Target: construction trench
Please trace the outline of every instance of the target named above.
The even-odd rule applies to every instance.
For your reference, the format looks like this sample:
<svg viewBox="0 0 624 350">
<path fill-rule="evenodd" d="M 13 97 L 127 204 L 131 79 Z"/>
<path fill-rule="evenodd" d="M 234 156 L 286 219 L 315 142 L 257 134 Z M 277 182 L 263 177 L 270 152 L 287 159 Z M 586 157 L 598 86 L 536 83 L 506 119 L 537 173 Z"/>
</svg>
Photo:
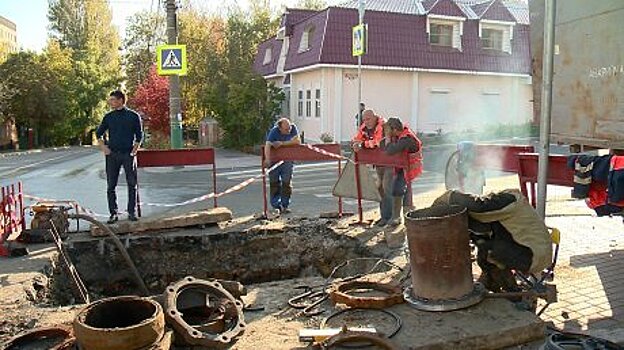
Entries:
<svg viewBox="0 0 624 350">
<path fill-rule="evenodd" d="M 281 219 L 270 221 L 232 221 L 208 226 L 122 234 L 115 240 L 90 232 L 70 234 L 51 270 L 47 293 L 48 303 L 58 306 L 80 304 L 71 324 L 55 330 L 58 341 L 56 349 L 284 349 L 339 348 L 340 344 L 386 349 L 499 349 L 544 338 L 545 326 L 533 311 L 521 310 L 506 298 L 486 298 L 483 290 L 473 280 L 465 212 L 425 212 L 423 218 L 407 219 L 409 244 L 402 244 L 407 227 L 402 225 L 391 232 L 356 223 L 354 219 Z M 412 254 L 412 270 L 406 251 L 416 251 L 420 242 L 419 258 Z M 77 292 L 76 276 L 85 289 L 84 293 Z M 67 269 L 66 258 L 73 267 Z"/>
</svg>

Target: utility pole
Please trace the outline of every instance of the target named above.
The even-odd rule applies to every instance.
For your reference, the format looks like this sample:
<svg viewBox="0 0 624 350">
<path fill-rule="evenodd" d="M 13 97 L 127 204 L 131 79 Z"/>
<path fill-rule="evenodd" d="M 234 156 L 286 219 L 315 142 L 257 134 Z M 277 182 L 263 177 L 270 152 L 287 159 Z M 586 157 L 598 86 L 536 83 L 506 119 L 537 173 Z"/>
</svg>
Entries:
<svg viewBox="0 0 624 350">
<path fill-rule="evenodd" d="M 541 99 L 540 132 L 539 149 L 537 202 L 537 212 L 544 219 L 545 215 L 547 192 L 547 184 L 549 157 L 550 136 L 551 124 L 552 96 L 553 68 L 555 45 L 555 39 L 556 0 L 545 0 L 544 25 L 544 36 L 543 67 Z"/>
<path fill-rule="evenodd" d="M 362 102 L 362 57 L 360 54 L 358 57 L 358 100 L 357 104 L 358 118 L 357 122 L 356 129 L 359 128 L 362 122 L 362 112 L 360 109 L 360 105 Z M 364 16 L 365 8 L 365 0 L 359 0 L 358 7 L 359 21 L 359 25 L 362 25 Z"/>
<path fill-rule="evenodd" d="M 182 136 L 182 124 L 181 101 L 180 81 L 178 75 L 169 75 L 169 92 L 170 126 L 170 141 L 172 149 L 179 149 L 183 147 Z M 176 11 L 177 9 L 176 0 L 163 0 L 166 1 L 167 22 L 167 30 L 168 44 L 175 45 L 177 44 L 178 35 L 177 26 L 177 16 Z"/>
</svg>

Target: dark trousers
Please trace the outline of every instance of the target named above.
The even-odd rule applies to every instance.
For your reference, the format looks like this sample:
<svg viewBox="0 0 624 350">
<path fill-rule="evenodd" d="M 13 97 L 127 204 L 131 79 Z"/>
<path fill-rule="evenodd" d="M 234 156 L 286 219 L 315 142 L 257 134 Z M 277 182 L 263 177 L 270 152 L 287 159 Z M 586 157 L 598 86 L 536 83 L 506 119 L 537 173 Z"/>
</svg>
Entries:
<svg viewBox="0 0 624 350">
<path fill-rule="evenodd" d="M 286 161 L 269 173 L 270 186 L 271 204 L 273 208 L 280 209 L 289 208 L 292 191 L 291 179 L 292 181 L 294 162 Z"/>
<path fill-rule="evenodd" d="M 136 202 L 137 178 L 137 171 L 133 156 L 131 156 L 129 152 L 112 152 L 106 158 L 107 191 L 107 195 L 109 211 L 112 214 L 117 213 L 118 211 L 116 192 L 116 187 L 118 183 L 119 173 L 122 166 L 123 166 L 128 189 L 128 203 L 127 212 L 130 214 L 135 214 Z"/>
</svg>

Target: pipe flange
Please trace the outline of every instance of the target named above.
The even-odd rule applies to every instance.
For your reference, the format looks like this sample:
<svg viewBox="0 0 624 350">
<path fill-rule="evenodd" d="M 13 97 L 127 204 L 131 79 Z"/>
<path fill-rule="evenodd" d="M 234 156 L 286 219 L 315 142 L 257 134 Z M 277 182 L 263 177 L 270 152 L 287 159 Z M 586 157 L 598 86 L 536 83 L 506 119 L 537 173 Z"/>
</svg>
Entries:
<svg viewBox="0 0 624 350">
<path fill-rule="evenodd" d="M 402 293 L 400 287 L 391 285 L 365 281 L 351 281 L 334 285 L 330 291 L 330 297 L 333 302 L 347 305 L 348 306 L 354 308 L 383 309 L 404 302 L 404 298 Z M 387 296 L 380 297 L 374 296 L 354 296 L 347 293 L 356 289 L 368 289 L 382 292 L 387 294 Z"/>
<path fill-rule="evenodd" d="M 451 311 L 470 307 L 479 303 L 484 299 L 487 292 L 483 284 L 476 282 L 473 287 L 473 290 L 468 294 L 460 298 L 456 299 L 430 300 L 432 299 L 419 298 L 413 295 L 413 291 L 411 286 L 405 289 L 403 295 L 404 298 L 407 303 L 414 308 L 423 311 L 431 311 L 436 312 Z"/>
<path fill-rule="evenodd" d="M 6 343 L 2 345 L 2 349 L 10 350 L 25 347 L 36 346 L 37 341 L 44 341 L 49 342 L 51 338 L 58 338 L 58 342 L 48 349 L 55 350 L 67 349 L 73 342 L 72 332 L 70 328 L 51 327 L 49 328 L 38 328 L 19 335 L 11 339 Z"/>
<path fill-rule="evenodd" d="M 243 333 L 246 326 L 244 322 L 243 309 L 243 303 L 239 300 L 235 299 L 232 294 L 225 290 L 219 282 L 203 280 L 188 276 L 168 286 L 163 294 L 164 298 L 164 302 L 165 314 L 167 322 L 175 331 L 179 338 L 185 345 L 210 347 L 213 348 L 225 348 L 238 339 Z M 206 328 L 190 326 L 183 318 L 183 313 L 177 309 L 178 298 L 184 291 L 189 289 L 205 291 L 206 294 L 214 297 L 219 300 L 221 305 L 225 306 L 225 310 L 224 314 L 227 321 L 233 321 L 233 324 L 229 324 L 224 332 L 218 333 L 210 333 Z"/>
</svg>

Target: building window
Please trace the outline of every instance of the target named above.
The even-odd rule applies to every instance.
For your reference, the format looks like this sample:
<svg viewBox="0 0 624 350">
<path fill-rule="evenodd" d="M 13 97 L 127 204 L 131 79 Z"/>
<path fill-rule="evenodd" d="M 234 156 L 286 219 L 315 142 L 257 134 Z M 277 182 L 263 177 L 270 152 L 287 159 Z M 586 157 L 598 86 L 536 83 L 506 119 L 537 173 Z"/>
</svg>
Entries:
<svg viewBox="0 0 624 350">
<path fill-rule="evenodd" d="M 311 117 L 312 113 L 312 94 L 311 90 L 307 90 L 306 93 L 306 117 Z"/>
<path fill-rule="evenodd" d="M 270 47 L 265 50 L 265 52 L 263 61 L 263 65 L 267 65 L 267 64 L 271 63 L 272 59 L 272 48 Z"/>
<path fill-rule="evenodd" d="M 303 90 L 299 90 L 298 93 L 298 104 L 297 113 L 298 117 L 303 117 L 303 102 L 304 104 L 303 97 Z"/>
<path fill-rule="evenodd" d="M 482 47 L 486 49 L 503 50 L 503 37 L 504 35 L 502 30 L 486 28 L 483 28 L 481 37 Z"/>
<path fill-rule="evenodd" d="M 316 89 L 315 94 L 315 116 L 316 118 L 320 118 L 321 116 L 321 91 L 320 89 Z"/>
<path fill-rule="evenodd" d="M 432 23 L 430 26 L 430 43 L 435 45 L 446 46 L 453 46 L 453 25 L 449 24 L 436 24 Z"/>
<path fill-rule="evenodd" d="M 298 52 L 299 51 L 301 53 L 307 51 L 311 49 L 311 41 L 313 37 L 314 33 L 314 27 L 307 27 L 302 34 Z"/>
</svg>

